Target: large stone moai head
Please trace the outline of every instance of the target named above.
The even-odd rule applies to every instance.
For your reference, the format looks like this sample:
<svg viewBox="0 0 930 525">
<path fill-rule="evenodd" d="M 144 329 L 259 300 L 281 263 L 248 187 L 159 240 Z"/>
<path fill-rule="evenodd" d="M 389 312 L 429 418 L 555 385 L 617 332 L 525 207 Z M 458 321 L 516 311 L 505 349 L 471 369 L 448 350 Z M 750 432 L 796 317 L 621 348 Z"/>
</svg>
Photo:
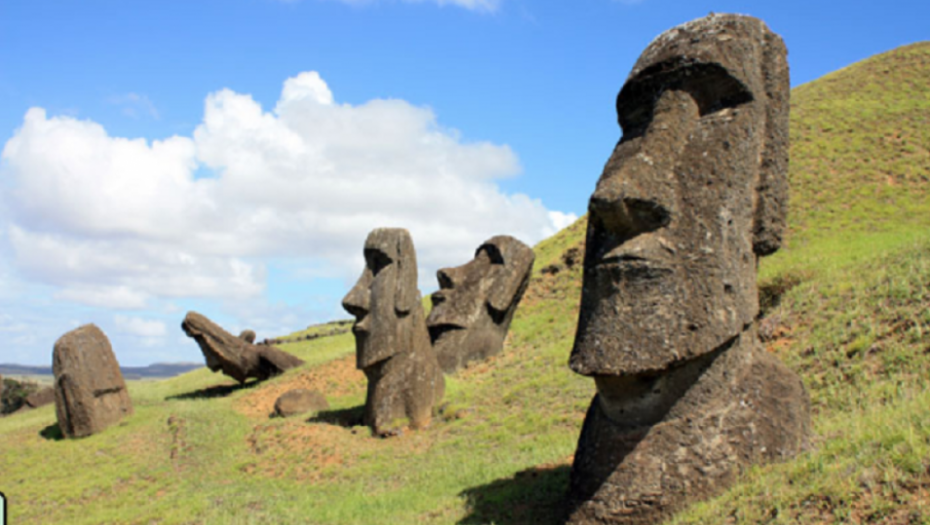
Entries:
<svg viewBox="0 0 930 525">
<path fill-rule="evenodd" d="M 495 236 L 483 243 L 477 250 L 474 258 L 462 266 L 441 269 L 437 273 L 440 289 L 431 296 L 433 307 L 427 320 L 431 340 L 441 367 L 445 373 L 452 373 L 471 361 L 483 360 L 500 352 L 515 311 L 526 289 L 535 257 L 533 250 L 522 242 L 510 236 Z"/>
<path fill-rule="evenodd" d="M 55 400 L 58 423 L 63 435 L 71 438 L 84 437 L 97 433 L 134 412 L 120 368 L 106 335 L 95 325 L 87 324 L 65 334 L 56 341 L 53 352 L 53 372 L 55 380 Z"/>
<path fill-rule="evenodd" d="M 785 227 L 787 200 L 789 81 L 784 42 L 758 19 L 735 15 L 712 15 L 669 30 L 654 40 L 640 57 L 616 101 L 623 134 L 606 165 L 590 201 L 581 308 L 570 365 L 575 372 L 593 377 L 597 388 L 583 426 L 572 469 L 570 486 L 571 524 L 607 523 L 632 524 L 657 523 L 688 503 L 723 490 L 746 465 L 789 457 L 805 447 L 809 428 L 809 400 L 799 377 L 759 347 L 754 324 L 759 308 L 756 280 L 757 259 L 778 250 Z"/>
<path fill-rule="evenodd" d="M 581 313 L 570 365 L 576 372 L 590 376 L 632 374 L 661 370 L 672 364 L 708 353 L 741 332 L 757 315 L 756 259 L 778 250 L 784 229 L 787 200 L 789 81 L 784 42 L 757 19 L 733 15 L 714 15 L 671 29 L 654 40 L 639 59 L 617 98 L 617 112 L 623 135 L 607 163 L 590 201 Z"/>
<path fill-rule="evenodd" d="M 365 372 L 369 382 L 365 411 L 365 422 L 376 434 L 385 435 L 395 432 L 398 419 L 408 419 L 414 428 L 429 424 L 433 404 L 441 399 L 444 392 L 444 380 L 435 355 L 431 348 L 417 283 L 416 255 L 410 233 L 403 229 L 381 228 L 373 231 L 367 237 L 364 248 L 365 266 L 359 279 L 343 300 L 343 307 L 357 319 L 352 329 L 356 339 L 357 367 Z"/>
</svg>

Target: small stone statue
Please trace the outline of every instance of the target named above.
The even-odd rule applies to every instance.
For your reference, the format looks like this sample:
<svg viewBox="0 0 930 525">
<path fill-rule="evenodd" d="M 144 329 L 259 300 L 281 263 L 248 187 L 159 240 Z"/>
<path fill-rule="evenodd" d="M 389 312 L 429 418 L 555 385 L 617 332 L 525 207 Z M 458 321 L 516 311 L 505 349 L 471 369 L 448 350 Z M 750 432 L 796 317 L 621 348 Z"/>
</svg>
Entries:
<svg viewBox="0 0 930 525">
<path fill-rule="evenodd" d="M 402 422 L 405 418 L 414 429 L 429 425 L 432 414 L 432 408 L 443 396 L 445 387 L 443 375 L 431 346 L 424 318 L 421 296 L 417 287 L 417 268 L 414 247 L 409 232 L 403 229 L 381 228 L 369 233 L 364 246 L 365 267 L 358 281 L 342 301 L 343 307 L 356 318 L 352 330 L 356 340 L 357 368 L 365 372 L 368 382 L 364 421 L 377 436 L 391 435 L 401 430 Z"/>
<path fill-rule="evenodd" d="M 452 373 L 470 362 L 483 360 L 500 353 L 513 316 L 527 286 L 535 257 L 533 250 L 515 238 L 508 236 L 495 236 L 483 243 L 476 251 L 474 259 L 460 267 L 440 269 L 437 273 L 440 289 L 431 296 L 433 308 L 426 320 L 434 350 L 444 373 Z"/>
<path fill-rule="evenodd" d="M 235 337 L 203 315 L 196 312 L 188 312 L 182 324 L 182 328 L 186 334 L 197 342 L 204 356 L 208 368 L 214 372 L 221 371 L 226 375 L 243 384 L 248 378 L 255 378 L 260 381 L 282 373 L 286 370 L 302 365 L 304 361 L 273 346 L 261 346 L 250 344 L 243 336 Z"/>
<path fill-rule="evenodd" d="M 63 435 L 70 438 L 86 437 L 99 432 L 133 413 L 133 407 L 117 360 L 107 337 L 96 325 L 87 324 L 73 330 L 60 337 L 54 345 L 52 366 L 55 383 L 54 399 L 58 424 Z"/>
</svg>

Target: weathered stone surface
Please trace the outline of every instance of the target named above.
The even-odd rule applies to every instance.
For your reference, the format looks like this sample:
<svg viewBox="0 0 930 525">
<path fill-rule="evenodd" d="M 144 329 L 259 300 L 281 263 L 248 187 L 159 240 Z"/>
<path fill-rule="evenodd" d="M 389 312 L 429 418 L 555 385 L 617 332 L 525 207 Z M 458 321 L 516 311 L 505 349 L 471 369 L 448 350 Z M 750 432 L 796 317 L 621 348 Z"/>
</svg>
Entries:
<svg viewBox="0 0 930 525">
<path fill-rule="evenodd" d="M 46 387 L 27 396 L 24 401 L 25 405 L 31 408 L 36 408 L 50 404 L 55 401 L 55 389 L 52 387 Z"/>
<path fill-rule="evenodd" d="M 607 523 L 632 524 L 658 523 L 688 503 L 721 491 L 748 465 L 790 457 L 808 445 L 809 399 L 798 376 L 758 347 L 755 322 L 759 309 L 756 281 L 757 258 L 777 251 L 784 233 L 787 195 L 789 80 L 784 43 L 759 20 L 739 15 L 712 15 L 672 29 L 655 39 L 641 56 L 616 101 L 623 136 L 606 165 L 590 202 L 581 309 L 570 365 L 575 372 L 594 377 L 597 391 L 584 423 L 571 474 L 571 524 Z"/>
<path fill-rule="evenodd" d="M 495 236 L 481 244 L 471 261 L 459 267 L 442 269 L 437 272 L 440 290 L 431 295 L 433 307 L 426 321 L 435 353 L 444 372 L 453 373 L 471 361 L 479 361 L 500 353 L 513 316 L 527 286 L 535 257 L 533 250 L 522 242 L 510 236 Z"/>
<path fill-rule="evenodd" d="M 295 389 L 286 392 L 277 399 L 274 406 L 275 414 L 280 417 L 288 417 L 299 414 L 310 412 L 317 412 L 329 409 L 329 405 L 324 395 L 317 390 Z"/>
<path fill-rule="evenodd" d="M 54 396 L 58 423 L 63 435 L 70 438 L 85 437 L 99 432 L 133 412 L 133 408 L 117 361 L 107 336 L 94 324 L 87 324 L 65 334 L 54 344 L 52 368 L 55 382 Z"/>
<path fill-rule="evenodd" d="M 254 344 L 256 339 L 256 334 L 253 330 L 247 329 L 239 333 L 239 338 L 246 342 L 250 344 Z"/>
<path fill-rule="evenodd" d="M 444 379 L 435 354 L 431 348 L 417 283 L 416 257 L 412 240 L 407 230 L 383 228 L 371 232 L 365 242 L 364 253 L 366 265 L 358 281 L 343 300 L 343 307 L 357 319 L 352 329 L 356 339 L 357 365 L 367 375 L 368 383 L 364 420 L 376 435 L 389 435 L 399 430 L 398 425 L 406 418 L 414 429 L 428 425 L 432 415 L 432 408 L 444 395 Z"/>
<path fill-rule="evenodd" d="M 286 370 L 304 364 L 302 360 L 275 347 L 253 345 L 227 332 L 204 316 L 196 312 L 188 312 L 182 324 L 182 328 L 186 334 L 197 342 L 203 352 L 208 368 L 214 372 L 219 371 L 243 384 L 249 377 L 264 380 Z"/>
</svg>

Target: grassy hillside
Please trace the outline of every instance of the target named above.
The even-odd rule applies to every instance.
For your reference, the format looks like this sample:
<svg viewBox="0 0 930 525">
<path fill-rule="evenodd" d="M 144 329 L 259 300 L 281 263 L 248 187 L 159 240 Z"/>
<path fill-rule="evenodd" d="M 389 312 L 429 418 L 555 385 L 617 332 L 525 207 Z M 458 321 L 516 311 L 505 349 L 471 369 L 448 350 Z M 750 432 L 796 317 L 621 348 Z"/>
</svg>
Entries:
<svg viewBox="0 0 930 525">
<path fill-rule="evenodd" d="M 584 412 L 594 391 L 591 380 L 573 375 L 566 366 L 577 317 L 585 224 L 584 219 L 538 246 L 533 280 L 515 319 L 503 355 L 447 378 L 447 395 L 430 428 L 386 440 L 374 439 L 357 422 L 365 390 L 364 376 L 354 369 L 352 334 L 343 334 L 282 345 L 309 363 L 265 383 L 240 386 L 202 369 L 168 380 L 129 386 L 137 413 L 101 435 L 75 441 L 60 439 L 52 406 L 0 420 L 0 487 L 10 502 L 10 523 L 228 524 L 482 523 L 547 525 L 559 523 L 570 464 Z M 787 248 L 762 263 L 760 284 L 767 309 L 762 324 L 766 347 L 802 375 L 813 399 L 815 436 L 813 450 L 791 462 L 751 469 L 733 489 L 674 518 L 673 523 L 930 523 L 930 395 L 926 390 L 930 365 L 930 194 L 930 44 L 918 44 L 864 61 L 795 89 L 793 102 L 791 236 Z M 309 420 L 268 418 L 276 396 L 297 386 L 322 390 L 332 409 Z"/>
</svg>

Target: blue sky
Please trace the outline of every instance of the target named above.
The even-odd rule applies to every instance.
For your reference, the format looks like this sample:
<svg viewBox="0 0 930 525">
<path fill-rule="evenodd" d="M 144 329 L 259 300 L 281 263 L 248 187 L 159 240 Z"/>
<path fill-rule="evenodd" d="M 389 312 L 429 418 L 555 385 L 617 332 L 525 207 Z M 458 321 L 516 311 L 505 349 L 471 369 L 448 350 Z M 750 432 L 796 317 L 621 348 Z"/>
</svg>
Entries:
<svg viewBox="0 0 930 525">
<path fill-rule="evenodd" d="M 198 310 L 234 331 L 253 327 L 262 339 L 331 319 L 348 317 L 338 303 L 359 272 L 364 235 L 377 225 L 409 227 L 418 250 L 421 291 L 434 291 L 436 268 L 464 263 L 483 239 L 504 232 L 534 244 L 584 212 L 598 175 L 619 135 L 613 101 L 638 54 L 662 31 L 710 12 L 740 12 L 761 18 L 787 41 L 793 86 L 875 54 L 930 37 L 930 3 L 922 1 L 863 2 L 610 0 L 237 0 L 184 2 L 0 0 L 0 281 L 0 362 L 48 364 L 55 339 L 71 328 L 93 321 L 106 331 L 122 364 L 202 360 L 200 353 L 178 328 L 186 310 Z"/>
</svg>

